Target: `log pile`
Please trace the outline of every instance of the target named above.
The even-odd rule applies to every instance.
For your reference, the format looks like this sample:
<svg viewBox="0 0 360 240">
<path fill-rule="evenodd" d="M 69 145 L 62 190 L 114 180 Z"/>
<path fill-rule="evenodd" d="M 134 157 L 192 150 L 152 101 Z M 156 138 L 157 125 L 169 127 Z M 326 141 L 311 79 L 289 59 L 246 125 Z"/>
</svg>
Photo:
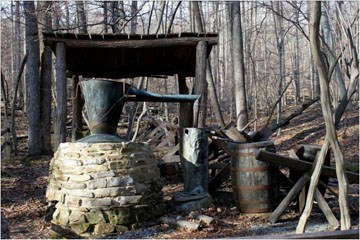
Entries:
<svg viewBox="0 0 360 240">
<path fill-rule="evenodd" d="M 178 137 L 179 133 L 178 126 L 172 123 L 164 121 L 160 119 L 149 118 L 145 120 L 144 126 L 140 129 L 139 134 L 136 141 L 144 142 L 148 143 L 155 151 L 160 158 L 159 163 L 160 172 L 161 176 L 170 176 L 178 174 L 180 171 L 180 163 L 179 148 Z"/>
</svg>

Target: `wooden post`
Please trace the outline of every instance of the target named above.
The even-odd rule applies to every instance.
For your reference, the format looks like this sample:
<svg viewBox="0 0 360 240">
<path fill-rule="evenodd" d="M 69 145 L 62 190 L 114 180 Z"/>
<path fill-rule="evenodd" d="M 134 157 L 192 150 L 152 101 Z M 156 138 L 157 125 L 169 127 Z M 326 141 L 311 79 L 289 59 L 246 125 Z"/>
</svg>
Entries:
<svg viewBox="0 0 360 240">
<path fill-rule="evenodd" d="M 314 196 L 316 201 L 318 202 L 318 205 L 324 214 L 327 219 L 333 230 L 338 229 L 340 225 L 338 221 L 331 210 L 329 206 L 325 200 L 323 196 L 318 189 L 319 188 L 316 188 Z"/>
<path fill-rule="evenodd" d="M 199 41 L 197 45 L 196 50 L 196 68 L 195 72 L 194 93 L 196 94 L 200 94 L 201 98 L 199 102 L 195 102 L 194 111 L 194 118 L 193 127 L 203 128 L 205 125 L 207 105 L 207 91 L 206 70 L 207 48 L 207 42 L 203 41 Z"/>
<path fill-rule="evenodd" d="M 82 130 L 82 110 L 84 103 L 81 96 L 81 89 L 79 85 L 79 79 L 78 75 L 74 75 L 73 78 L 73 96 L 72 103 L 73 101 L 72 108 L 73 113 L 72 126 L 72 142 L 74 142 L 79 139 L 83 137 Z"/>
<path fill-rule="evenodd" d="M 183 130 L 183 128 L 190 127 L 192 126 L 193 120 L 193 116 L 192 111 L 193 107 L 193 103 L 185 103 L 181 102 L 179 105 L 179 136 L 181 140 Z M 186 84 L 186 79 L 184 75 L 182 75 L 178 74 L 179 94 L 189 94 L 189 90 Z M 179 143 L 181 143 L 180 139 Z"/>
<path fill-rule="evenodd" d="M 64 43 L 60 42 L 56 44 L 56 91 L 57 95 L 56 104 L 56 113 L 55 136 L 55 148 L 59 147 L 59 144 L 66 141 L 66 121 L 67 113 L 66 109 L 67 105 L 66 70 L 66 47 Z"/>
<path fill-rule="evenodd" d="M 304 186 L 301 191 L 298 198 L 299 208 L 299 214 L 303 214 L 302 213 L 305 207 L 306 199 L 306 186 Z M 294 150 L 290 150 L 289 155 L 291 157 L 295 159 L 300 160 L 298 156 L 296 154 Z M 291 172 L 291 169 L 290 170 Z"/>
</svg>

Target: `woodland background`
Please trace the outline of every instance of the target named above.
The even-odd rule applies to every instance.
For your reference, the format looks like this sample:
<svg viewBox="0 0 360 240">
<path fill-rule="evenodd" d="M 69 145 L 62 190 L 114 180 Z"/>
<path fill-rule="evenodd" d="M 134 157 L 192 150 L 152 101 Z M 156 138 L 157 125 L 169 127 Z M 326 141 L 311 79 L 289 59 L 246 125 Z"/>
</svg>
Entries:
<svg viewBox="0 0 360 240">
<path fill-rule="evenodd" d="M 281 119 L 281 112 L 289 106 L 296 105 L 318 97 L 320 93 L 319 76 L 311 56 L 309 40 L 309 2 L 297 1 L 208 2 L 168 1 L 92 1 L 28 2 L 14 1 L 2 3 L 1 28 L 2 32 L 1 43 L 2 96 L 8 106 L 15 103 L 15 109 L 20 109 L 29 116 L 30 137 L 29 142 L 29 155 L 34 154 L 51 152 L 49 133 L 54 114 L 56 94 L 54 74 L 45 70 L 54 63 L 53 57 L 46 51 L 42 42 L 42 31 L 93 33 L 157 34 L 171 32 L 176 33 L 193 31 L 198 32 L 219 32 L 219 42 L 210 55 L 210 70 L 207 75 L 209 92 L 207 125 L 214 123 L 222 125 L 233 120 L 241 127 L 252 120 L 251 130 L 258 130 L 257 120 L 259 115 L 275 116 L 278 123 Z M 323 2 L 321 13 L 321 50 L 326 60 L 327 68 L 335 66 L 330 82 L 331 104 L 334 110 L 339 106 L 344 97 L 351 103 L 355 105 L 358 99 L 357 78 L 353 79 L 351 75 L 353 58 L 348 42 L 350 37 L 355 48 L 358 48 L 359 6 L 355 0 L 342 2 Z M 144 85 L 148 90 L 161 93 L 177 93 L 178 85 L 170 78 L 151 80 L 150 86 Z M 24 72 L 20 75 L 22 62 L 27 51 L 33 48 L 40 50 L 28 56 Z M 71 79 L 68 79 L 69 90 L 68 101 L 74 96 Z M 169 120 L 168 107 L 155 107 L 161 109 L 164 117 Z M 139 79 L 128 79 L 133 84 L 138 86 Z M 11 126 L 10 118 L 3 124 Z M 18 91 L 14 90 L 19 76 Z M 192 79 L 188 79 L 188 85 L 192 86 Z M 26 45 L 26 41 L 36 43 Z M 15 91 L 17 98 L 13 103 Z M 219 108 L 223 118 L 218 114 Z M 238 104 L 241 109 L 235 109 Z"/>
</svg>

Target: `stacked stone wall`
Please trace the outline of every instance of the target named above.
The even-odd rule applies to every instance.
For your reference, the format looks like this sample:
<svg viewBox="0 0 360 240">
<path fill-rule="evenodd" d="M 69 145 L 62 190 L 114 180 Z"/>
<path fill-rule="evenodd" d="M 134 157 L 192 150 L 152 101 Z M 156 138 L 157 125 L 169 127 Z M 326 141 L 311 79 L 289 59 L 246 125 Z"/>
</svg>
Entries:
<svg viewBox="0 0 360 240">
<path fill-rule="evenodd" d="M 101 236 L 116 232 L 122 232 L 134 227 L 138 224 L 149 220 L 162 214 L 164 207 L 162 188 L 159 171 L 155 157 L 150 147 L 142 143 L 125 142 L 121 143 L 61 143 L 50 164 L 50 179 L 46 195 L 48 201 L 56 202 L 56 209 L 53 215 L 52 221 L 54 229 L 58 232 L 62 230 L 69 231 L 81 236 Z"/>
</svg>

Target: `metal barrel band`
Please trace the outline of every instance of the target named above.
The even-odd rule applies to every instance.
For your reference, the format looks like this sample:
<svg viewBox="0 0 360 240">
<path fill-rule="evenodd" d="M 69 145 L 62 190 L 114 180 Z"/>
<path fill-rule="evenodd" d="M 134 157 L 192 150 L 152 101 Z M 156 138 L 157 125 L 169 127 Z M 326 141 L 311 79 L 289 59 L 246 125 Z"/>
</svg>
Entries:
<svg viewBox="0 0 360 240">
<path fill-rule="evenodd" d="M 245 213 L 264 213 L 271 212 L 272 210 L 272 208 L 251 208 L 247 209 L 241 209 L 240 212 Z"/>
<path fill-rule="evenodd" d="M 240 204 L 245 205 L 255 205 L 266 204 L 270 204 L 273 202 L 270 200 L 257 200 L 259 201 L 253 200 L 255 201 L 239 201 Z"/>
<path fill-rule="evenodd" d="M 256 156 L 256 152 L 238 152 L 237 154 L 241 157 L 255 157 Z"/>
<path fill-rule="evenodd" d="M 263 190 L 268 190 L 273 188 L 273 186 L 271 185 L 267 185 L 251 186 L 243 186 L 233 185 L 232 188 L 238 190 L 250 191 Z"/>
<path fill-rule="evenodd" d="M 260 166 L 256 167 L 249 167 L 233 168 L 235 167 L 231 168 L 232 173 L 233 172 L 259 172 L 266 171 L 270 170 L 270 167 L 268 166 Z"/>
</svg>

